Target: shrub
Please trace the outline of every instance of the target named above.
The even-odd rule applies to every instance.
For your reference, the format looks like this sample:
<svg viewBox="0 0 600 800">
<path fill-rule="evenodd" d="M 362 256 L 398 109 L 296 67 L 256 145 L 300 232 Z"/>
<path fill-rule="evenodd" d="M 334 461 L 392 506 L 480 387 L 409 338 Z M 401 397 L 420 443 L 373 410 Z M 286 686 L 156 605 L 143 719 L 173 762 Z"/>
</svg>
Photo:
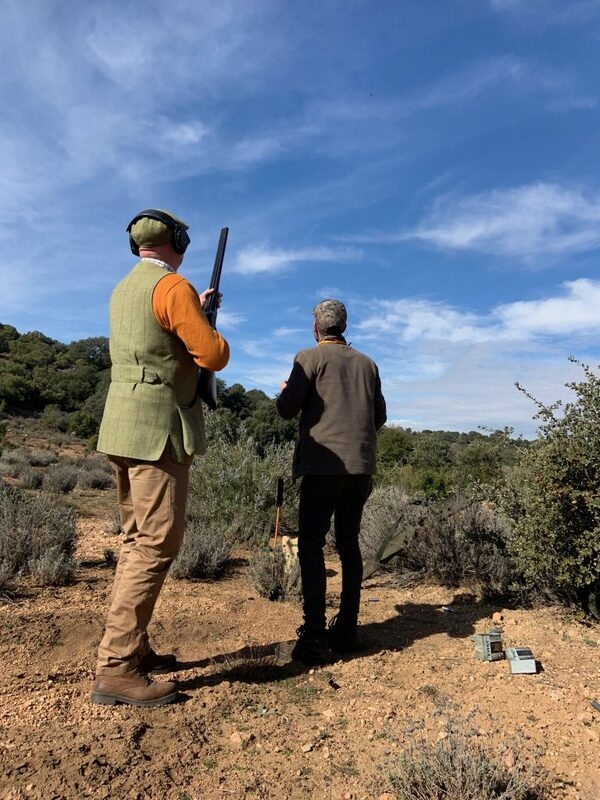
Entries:
<svg viewBox="0 0 600 800">
<path fill-rule="evenodd" d="M 98 453 L 87 453 L 86 455 L 80 456 L 73 460 L 73 464 L 80 469 L 89 470 L 97 470 L 102 471 L 112 476 L 114 475 L 114 470 L 111 463 L 105 455 Z"/>
<path fill-rule="evenodd" d="M 422 742 L 413 742 L 387 770 L 389 784 L 397 800 L 481 800 L 540 800 L 547 795 L 515 757 L 515 766 L 508 768 L 502 761 L 489 754 L 477 741 L 473 741 L 465 731 L 451 730 L 447 736 L 433 745 Z"/>
<path fill-rule="evenodd" d="M 293 449 L 291 444 L 267 446 L 262 457 L 257 452 L 251 439 L 232 442 L 220 441 L 211 445 L 202 461 L 192 466 L 190 473 L 190 486 L 188 506 L 189 518 L 209 519 L 223 531 L 227 530 L 236 542 L 255 542 L 264 544 L 268 539 L 274 525 L 277 477 L 291 474 L 291 464 Z M 288 527 L 292 529 L 296 524 L 298 496 L 298 485 L 290 480 L 285 482 L 284 513 L 289 521 Z"/>
<path fill-rule="evenodd" d="M 80 469 L 77 474 L 77 484 L 83 488 L 104 490 L 109 489 L 114 487 L 114 481 L 112 475 L 108 474 L 105 470 L 97 468 L 91 469 Z"/>
<path fill-rule="evenodd" d="M 366 553 L 365 562 L 378 562 L 382 557 L 393 558 L 393 565 L 399 572 L 430 579 L 447 586 L 472 585 L 485 595 L 505 594 L 515 580 L 515 566 L 508 552 L 509 527 L 504 517 L 488 502 L 467 494 L 455 493 L 445 500 L 412 502 L 400 489 L 389 488 L 376 490 L 365 508 L 361 538 L 361 546 Z"/>
<path fill-rule="evenodd" d="M 218 577 L 222 572 L 226 563 L 230 559 L 232 549 L 231 538 L 226 535 L 207 519 L 203 521 L 195 519 L 188 521 L 181 551 L 172 566 L 171 573 L 175 578 L 184 579 L 210 579 Z"/>
<path fill-rule="evenodd" d="M 402 522 L 410 512 L 415 510 L 415 506 L 407 492 L 399 486 L 382 486 L 374 489 L 364 508 L 360 536 L 360 545 L 364 561 L 378 560 L 379 552 L 381 548 L 387 541 L 398 533 L 398 529 Z"/>
<path fill-rule="evenodd" d="M 69 580 L 76 566 L 73 556 L 77 537 L 75 512 L 56 501 L 56 497 L 43 493 L 31 496 L 0 481 L 0 586 L 9 584 L 20 574 L 33 574 L 41 583 L 62 584 Z"/>
<path fill-rule="evenodd" d="M 56 454 L 49 450 L 35 449 L 27 451 L 27 458 L 30 465 L 36 467 L 46 467 L 58 460 Z"/>
<path fill-rule="evenodd" d="M 442 471 L 418 467 L 408 464 L 394 464 L 396 465 L 380 467 L 374 481 L 377 486 L 396 486 L 408 493 L 424 499 L 431 498 L 443 498 L 451 488 L 451 470 Z"/>
<path fill-rule="evenodd" d="M 407 551 L 407 565 L 409 569 L 421 569 L 426 576 L 447 586 L 473 585 L 483 594 L 489 596 L 506 594 L 515 580 L 516 574 L 514 564 L 508 552 L 510 530 L 504 519 L 490 503 L 470 496 L 457 493 L 446 500 L 428 505 L 424 510 L 421 525 L 421 532 L 414 537 Z"/>
<path fill-rule="evenodd" d="M 585 380 L 567 385 L 575 394 L 575 399 L 563 406 L 560 402 L 547 406 L 531 398 L 538 407 L 537 418 L 541 420 L 538 440 L 523 452 L 519 465 L 503 496 L 504 509 L 514 523 L 514 535 L 511 540 L 511 549 L 530 586 L 550 597 L 569 603 L 579 604 L 596 615 L 600 614 L 600 405 L 600 378 L 586 365 L 571 359 L 583 369 Z"/>
<path fill-rule="evenodd" d="M 40 421 L 44 427 L 64 432 L 67 430 L 68 420 L 68 414 L 62 411 L 58 405 L 54 404 L 50 404 L 45 407 L 40 416 Z"/>
<path fill-rule="evenodd" d="M 75 434 L 78 438 L 87 439 L 97 433 L 98 427 L 98 422 L 95 417 L 88 413 L 81 411 L 75 411 L 69 415 L 67 428 L 69 432 Z"/>
<path fill-rule="evenodd" d="M 5 477 L 18 478 L 31 467 L 28 460 L 26 451 L 20 448 L 11 450 L 6 450 L 2 455 L 0 462 L 0 474 Z"/>
<path fill-rule="evenodd" d="M 28 564 L 29 573 L 42 585 L 51 585 L 56 586 L 65 585 L 70 582 L 76 565 L 71 555 L 62 551 L 59 546 L 54 546 L 40 555 L 31 558 Z"/>
<path fill-rule="evenodd" d="M 121 534 L 122 532 L 121 522 L 119 509 L 118 508 L 113 511 L 110 519 L 106 528 L 106 532 L 110 534 L 117 535 Z"/>
<path fill-rule="evenodd" d="M 267 547 L 261 547 L 253 554 L 249 561 L 249 577 L 251 584 L 260 596 L 266 597 L 272 600 L 282 600 L 299 599 L 301 595 L 301 584 L 299 563 L 296 558 L 289 570 L 282 549 L 271 550 Z"/>
<path fill-rule="evenodd" d="M 34 467 L 29 467 L 21 471 L 19 478 L 19 484 L 22 488 L 31 489 L 40 489 L 43 483 L 43 475 L 40 471 L 33 468 Z"/>
<path fill-rule="evenodd" d="M 78 473 L 77 468 L 70 464 L 62 462 L 50 467 L 46 473 L 44 479 L 44 488 L 49 491 L 66 494 L 72 491 L 78 483 Z"/>
</svg>

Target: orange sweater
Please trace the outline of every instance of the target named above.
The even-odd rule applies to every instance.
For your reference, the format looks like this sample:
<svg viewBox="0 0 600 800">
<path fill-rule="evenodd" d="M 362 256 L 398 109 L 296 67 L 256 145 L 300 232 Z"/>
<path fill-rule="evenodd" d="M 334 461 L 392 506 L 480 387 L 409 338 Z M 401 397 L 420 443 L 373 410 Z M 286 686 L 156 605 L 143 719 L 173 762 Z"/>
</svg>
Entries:
<svg viewBox="0 0 600 800">
<path fill-rule="evenodd" d="M 202 309 L 197 292 L 187 280 L 176 273 L 167 273 L 164 278 L 160 279 L 153 292 L 152 301 L 153 312 L 160 326 L 180 339 L 198 366 L 214 372 L 223 369 L 229 361 L 229 345 L 219 332 L 211 327 Z"/>
</svg>

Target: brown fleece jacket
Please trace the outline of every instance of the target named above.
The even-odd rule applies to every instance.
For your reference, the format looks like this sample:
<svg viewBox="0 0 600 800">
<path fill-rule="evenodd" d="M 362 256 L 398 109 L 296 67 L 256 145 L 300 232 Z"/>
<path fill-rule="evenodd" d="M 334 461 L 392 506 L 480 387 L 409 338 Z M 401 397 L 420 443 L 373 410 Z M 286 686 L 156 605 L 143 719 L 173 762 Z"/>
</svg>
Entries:
<svg viewBox="0 0 600 800">
<path fill-rule="evenodd" d="M 300 412 L 300 435 L 294 459 L 294 475 L 374 474 L 376 457 L 376 431 L 386 422 L 386 409 L 377 366 L 370 358 L 348 346 L 343 338 L 326 337 L 315 347 L 303 350 L 297 354 L 286 386 L 277 399 L 277 410 L 284 419 L 290 419 Z"/>
</svg>

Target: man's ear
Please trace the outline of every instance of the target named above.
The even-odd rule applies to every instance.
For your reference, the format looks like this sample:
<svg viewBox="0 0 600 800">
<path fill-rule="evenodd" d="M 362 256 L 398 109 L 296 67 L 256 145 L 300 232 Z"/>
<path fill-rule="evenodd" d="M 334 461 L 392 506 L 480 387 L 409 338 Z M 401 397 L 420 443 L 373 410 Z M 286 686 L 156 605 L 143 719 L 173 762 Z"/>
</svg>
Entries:
<svg viewBox="0 0 600 800">
<path fill-rule="evenodd" d="M 315 340 L 318 342 L 320 338 L 319 330 L 317 326 L 316 319 L 313 323 L 313 332 Z"/>
</svg>

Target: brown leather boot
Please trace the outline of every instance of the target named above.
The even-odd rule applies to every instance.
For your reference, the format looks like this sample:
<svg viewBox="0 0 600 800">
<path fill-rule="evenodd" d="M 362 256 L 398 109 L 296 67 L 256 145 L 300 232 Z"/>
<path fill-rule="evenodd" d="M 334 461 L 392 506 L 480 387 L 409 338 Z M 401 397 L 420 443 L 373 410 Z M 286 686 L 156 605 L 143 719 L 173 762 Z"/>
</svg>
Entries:
<svg viewBox="0 0 600 800">
<path fill-rule="evenodd" d="M 137 672 L 133 672 L 117 676 L 98 675 L 91 694 L 91 702 L 99 704 L 114 705 L 119 703 L 145 707 L 150 707 L 162 705 L 174 702 L 178 698 L 177 684 L 171 681 L 163 682 L 153 682 L 147 675 Z"/>
</svg>

